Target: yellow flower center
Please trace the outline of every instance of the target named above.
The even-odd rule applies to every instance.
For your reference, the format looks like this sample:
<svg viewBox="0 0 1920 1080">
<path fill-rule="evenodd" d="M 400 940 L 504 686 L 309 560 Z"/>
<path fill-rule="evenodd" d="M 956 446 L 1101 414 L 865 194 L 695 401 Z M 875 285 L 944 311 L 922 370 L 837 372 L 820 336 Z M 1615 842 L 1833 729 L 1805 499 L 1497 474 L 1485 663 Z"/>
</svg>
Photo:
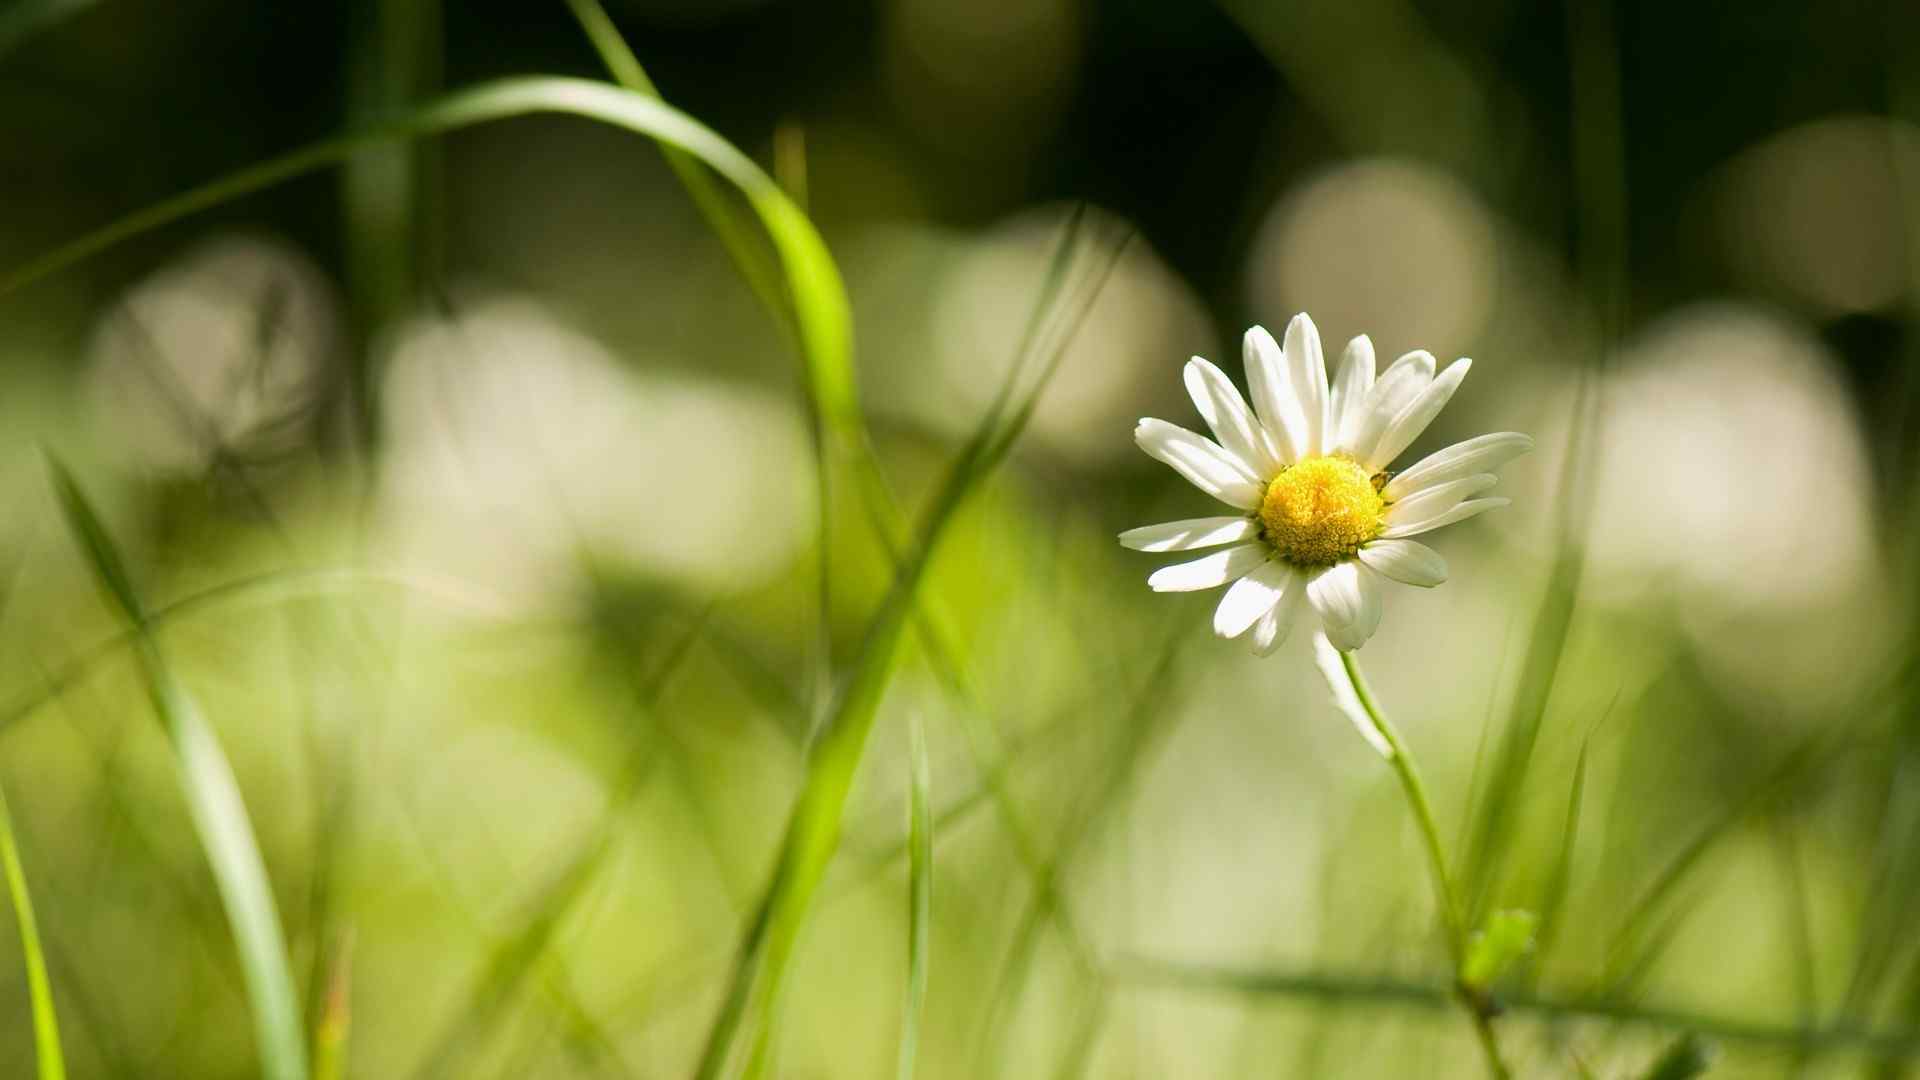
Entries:
<svg viewBox="0 0 1920 1080">
<path fill-rule="evenodd" d="M 1267 539 L 1289 562 L 1305 566 L 1329 566 L 1352 556 L 1362 544 L 1375 538 L 1382 529 L 1386 504 L 1378 489 L 1386 474 L 1373 477 L 1360 465 L 1343 457 L 1317 457 L 1305 459 L 1283 470 L 1268 486 L 1258 512 Z"/>
</svg>

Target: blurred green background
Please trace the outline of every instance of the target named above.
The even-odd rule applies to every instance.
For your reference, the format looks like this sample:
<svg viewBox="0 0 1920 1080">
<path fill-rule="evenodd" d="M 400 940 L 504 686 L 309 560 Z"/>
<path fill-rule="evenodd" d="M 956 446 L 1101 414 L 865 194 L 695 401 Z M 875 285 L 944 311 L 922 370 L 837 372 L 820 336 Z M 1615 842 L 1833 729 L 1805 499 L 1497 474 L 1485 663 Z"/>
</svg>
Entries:
<svg viewBox="0 0 1920 1080">
<path fill-rule="evenodd" d="M 1531 432 L 1541 449 L 1505 471 L 1514 505 L 1439 536 L 1453 578 L 1434 592 L 1396 588 L 1364 664 L 1424 765 L 1474 914 L 1521 907 L 1543 918 L 1536 949 L 1499 986 L 1501 1037 L 1517 1075 L 1638 1077 L 1689 1031 L 1712 1042 L 1719 1076 L 1905 1076 L 1920 1046 L 1920 761 L 1912 482 L 1920 296 L 1920 19 L 1905 0 L 1730 5 L 1086 0 L 608 0 L 608 12 L 665 97 L 760 161 L 811 214 L 848 284 L 865 414 L 882 472 L 911 515 L 1001 386 L 1076 204 L 1098 237 L 1130 234 L 1008 464 L 956 520 L 921 592 L 955 630 L 967 694 L 907 635 L 780 1007 L 770 1071 L 793 1078 L 892 1075 L 907 987 L 908 720 L 924 723 L 937 827 L 921 1076 L 1483 1076 L 1469 1028 L 1446 1001 L 1446 954 L 1420 849 L 1392 776 L 1331 706 L 1303 635 L 1267 661 L 1209 634 L 1210 596 L 1155 596 L 1118 530 L 1207 512 L 1206 499 L 1131 445 L 1137 416 L 1197 425 L 1178 371 L 1196 353 L 1239 375 L 1239 333 L 1310 311 L 1326 338 L 1477 360 L 1455 403 L 1404 460 L 1488 429 Z M 238 1077 L 259 1072 L 241 964 L 133 653 L 54 500 L 38 446 L 74 464 L 158 620 L 167 662 L 219 733 L 258 833 L 303 1005 L 316 1025 L 344 1022 L 349 1076 L 689 1076 L 806 772 L 806 752 L 893 576 L 857 484 L 819 487 L 796 354 L 647 138 L 575 118 L 543 115 L 384 150 L 200 212 L 0 297 L 0 766 L 73 1076 Z M 0 269 L 248 164 L 506 74 L 607 75 L 565 2 L 0 3 Z M 0 934 L 0 1073 L 30 1075 L 36 1051 L 18 940 Z"/>
</svg>

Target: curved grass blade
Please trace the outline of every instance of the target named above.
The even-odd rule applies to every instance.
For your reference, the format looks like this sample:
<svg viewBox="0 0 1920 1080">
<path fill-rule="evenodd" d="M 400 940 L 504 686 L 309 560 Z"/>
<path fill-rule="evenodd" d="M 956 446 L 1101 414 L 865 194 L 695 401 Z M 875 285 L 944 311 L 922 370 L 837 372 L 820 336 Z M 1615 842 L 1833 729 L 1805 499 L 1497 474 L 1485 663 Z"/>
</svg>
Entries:
<svg viewBox="0 0 1920 1080">
<path fill-rule="evenodd" d="M 790 334 L 794 331 L 794 313 L 786 294 L 781 290 L 778 269 L 772 265 L 749 224 L 742 219 L 703 168 L 700 159 L 672 145 L 662 145 L 663 156 L 753 292 L 774 315 L 782 330 Z M 649 98 L 664 99 L 598 0 L 567 0 L 568 6 L 611 75 L 621 87 Z"/>
<path fill-rule="evenodd" d="M 304 1080 L 308 1075 L 305 1041 L 280 923 L 263 861 L 232 769 L 209 724 L 161 655 L 146 614 L 118 552 L 73 475 L 50 454 L 46 461 L 64 514 L 102 590 L 134 630 L 136 652 L 151 700 L 171 742 L 191 820 L 208 860 L 230 922 L 253 1015 L 263 1074 L 271 1080 Z"/>
<path fill-rule="evenodd" d="M 917 1060 L 920 1028 L 927 988 L 931 914 L 931 893 L 934 826 L 930 806 L 930 774 L 923 724 L 918 712 L 909 716 L 909 744 L 911 785 L 909 811 L 909 937 L 907 990 L 903 1016 L 897 1074 L 899 1080 L 913 1080 Z"/>
<path fill-rule="evenodd" d="M 655 99 L 598 82 L 562 77 L 520 77 L 497 80 L 453 93 L 365 129 L 324 140 L 246 168 L 129 215 L 46 254 L 0 278 L 0 295 L 5 295 L 122 242 L 251 193 L 346 160 L 362 150 L 395 141 L 433 136 L 501 119 L 547 112 L 582 117 L 645 135 L 689 153 L 739 189 L 765 229 L 779 259 L 793 305 L 796 330 L 806 362 L 809 391 L 824 425 L 847 445 L 865 444 L 852 357 L 851 313 L 843 282 L 815 227 L 765 172 L 726 140 L 691 117 Z"/>
<path fill-rule="evenodd" d="M 11 816 L 4 794 L 0 789 L 0 865 L 4 870 L 7 888 L 17 919 L 28 983 L 34 1029 L 38 1080 L 63 1080 L 66 1075 L 51 987 L 30 895 L 18 851 Z"/>
</svg>

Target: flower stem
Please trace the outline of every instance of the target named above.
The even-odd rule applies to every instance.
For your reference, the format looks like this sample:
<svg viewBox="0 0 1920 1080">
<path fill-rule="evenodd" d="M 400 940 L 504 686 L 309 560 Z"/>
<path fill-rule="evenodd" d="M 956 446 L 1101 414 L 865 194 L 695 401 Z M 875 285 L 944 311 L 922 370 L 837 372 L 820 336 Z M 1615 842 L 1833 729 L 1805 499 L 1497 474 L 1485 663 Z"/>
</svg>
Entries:
<svg viewBox="0 0 1920 1080">
<path fill-rule="evenodd" d="M 1340 651 L 1341 663 L 1359 702 L 1390 750 L 1388 759 L 1398 777 L 1425 846 L 1455 974 L 1456 996 L 1472 1021 L 1476 1035 L 1486 1059 L 1489 1074 L 1499 1080 L 1508 1080 L 1510 1073 L 1501 1056 L 1492 1023 L 1494 1009 L 1490 999 L 1459 981 L 1459 973 L 1467 951 L 1468 929 L 1446 860 L 1437 824 L 1421 773 L 1396 728 L 1380 709 L 1352 652 Z"/>
</svg>

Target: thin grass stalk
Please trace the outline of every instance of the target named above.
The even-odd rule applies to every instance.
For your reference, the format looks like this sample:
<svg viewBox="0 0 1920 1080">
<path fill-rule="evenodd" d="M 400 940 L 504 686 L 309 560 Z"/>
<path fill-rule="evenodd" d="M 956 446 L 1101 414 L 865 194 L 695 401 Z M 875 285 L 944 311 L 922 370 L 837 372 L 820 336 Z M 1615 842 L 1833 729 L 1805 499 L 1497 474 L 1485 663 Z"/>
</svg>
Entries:
<svg viewBox="0 0 1920 1080">
<path fill-rule="evenodd" d="M 1566 30 L 1571 66 L 1573 178 L 1577 221 L 1576 247 L 1579 277 L 1598 314 L 1599 339 L 1590 364 L 1583 368 L 1556 492 L 1555 559 L 1528 637 L 1528 645 L 1493 771 L 1464 863 L 1468 877 L 1466 914 L 1474 921 L 1484 915 L 1502 871 L 1518 814 L 1518 805 L 1562 660 L 1585 567 L 1588 525 L 1595 484 L 1596 454 L 1604 423 L 1602 379 L 1627 325 L 1628 247 L 1624 120 L 1611 0 L 1567 0 Z"/>
<path fill-rule="evenodd" d="M 69 470 L 49 455 L 48 464 L 55 490 L 69 525 L 105 597 L 136 632 L 135 651 L 154 708 L 171 741 L 189 814 L 210 864 L 234 938 L 255 1023 L 256 1040 L 263 1074 L 271 1080 L 307 1080 L 308 1062 L 298 997 L 291 978 L 281 925 L 261 854 L 235 777 L 214 732 L 163 657 L 119 552 Z"/>
<path fill-rule="evenodd" d="M 935 824 L 931 810 L 930 771 L 923 722 L 917 712 L 909 716 L 910 795 L 908 817 L 909 856 L 908 929 L 908 971 L 896 1075 L 899 1080 L 913 1080 L 916 1071 L 922 1019 L 928 983 L 932 907 L 933 841 Z"/>
<path fill-rule="evenodd" d="M 745 931 L 732 974 L 695 1072 L 704 1080 L 729 1074 L 735 1068 L 736 1044 L 750 1014 L 763 1026 L 777 1009 L 786 971 L 814 896 L 839 841 L 844 806 L 899 651 L 900 637 L 917 607 L 920 584 L 955 515 L 1006 458 L 1064 353 L 1065 340 L 1012 411 L 990 407 L 936 491 L 914 544 L 867 629 L 861 649 L 839 691 L 830 717 L 810 751 L 804 785 L 791 813 L 772 880 Z M 750 1042 L 745 1067 L 765 1066 L 769 1033 L 763 1028 Z"/>
<path fill-rule="evenodd" d="M 38 1080 L 64 1080 L 66 1074 L 53 996 L 31 898 L 17 845 L 12 818 L 4 792 L 0 789 L 0 867 L 4 868 L 7 889 L 16 916 L 28 986 L 34 1033 Z"/>
</svg>

